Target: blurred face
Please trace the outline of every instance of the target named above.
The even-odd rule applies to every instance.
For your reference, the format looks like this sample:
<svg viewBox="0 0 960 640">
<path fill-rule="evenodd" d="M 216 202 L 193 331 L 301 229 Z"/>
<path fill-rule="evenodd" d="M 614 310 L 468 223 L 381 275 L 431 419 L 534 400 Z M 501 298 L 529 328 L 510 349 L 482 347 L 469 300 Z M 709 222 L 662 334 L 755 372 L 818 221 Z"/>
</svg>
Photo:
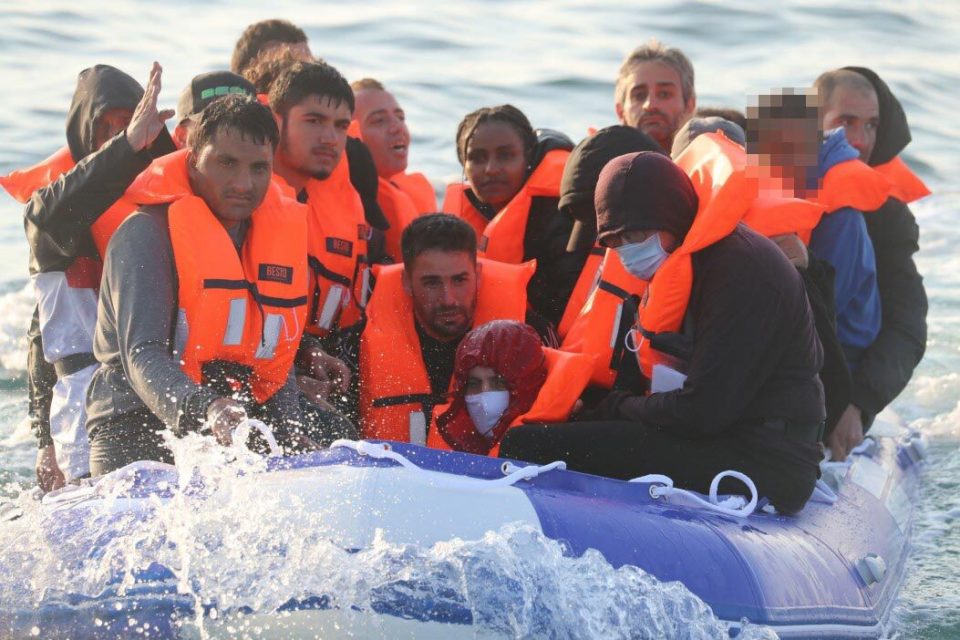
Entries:
<svg viewBox="0 0 960 640">
<path fill-rule="evenodd" d="M 228 228 L 250 217 L 263 200 L 271 181 L 272 173 L 273 147 L 267 140 L 261 144 L 235 130 L 227 129 L 218 132 L 205 147 L 191 150 L 188 162 L 188 173 L 192 189 L 196 195 L 202 198 L 217 218 Z"/>
<path fill-rule="evenodd" d="M 615 249 L 624 245 L 643 242 L 653 235 L 660 235 L 660 243 L 664 250 L 669 253 L 675 249 L 677 244 L 677 239 L 675 235 L 669 231 L 657 230 L 631 230 L 622 232 L 604 239 L 603 243 L 606 247 Z"/>
<path fill-rule="evenodd" d="M 465 387 L 465 395 L 475 395 L 483 392 L 508 390 L 508 386 L 506 380 L 492 368 L 483 366 L 478 366 L 470 369 Z"/>
<path fill-rule="evenodd" d="M 509 124 L 497 121 L 489 121 L 479 125 L 475 130 L 467 146 L 465 157 L 464 171 L 471 188 L 479 200 L 499 211 L 518 193 L 524 182 L 528 163 L 525 152 L 523 141 L 519 133 Z"/>
<path fill-rule="evenodd" d="M 471 328 L 476 304 L 480 267 L 468 252 L 458 251 L 427 250 L 415 258 L 409 269 L 404 271 L 403 279 L 404 289 L 412 298 L 415 317 L 423 329 L 434 339 L 447 341 L 460 338 Z"/>
<path fill-rule="evenodd" d="M 410 135 L 405 120 L 405 113 L 391 93 L 376 89 L 364 89 L 355 94 L 356 104 L 355 117 L 359 122 L 361 138 L 370 150 L 379 176 L 383 178 L 389 178 L 406 170 L 408 161 L 408 152 L 410 141 Z"/>
<path fill-rule="evenodd" d="M 345 148 L 347 132 L 352 116 L 349 106 L 346 102 L 335 103 L 328 97 L 311 95 L 290 109 L 285 118 L 277 118 L 281 131 L 281 141 L 276 154 L 277 169 L 285 178 L 289 175 L 297 175 L 295 182 L 304 182 L 310 178 L 323 180 L 329 177 L 339 162 Z"/>
<path fill-rule="evenodd" d="M 691 94 L 689 101 L 684 101 L 680 76 L 678 72 L 668 65 L 654 61 L 645 61 L 637 64 L 630 75 L 623 80 L 625 92 L 622 104 L 614 105 L 620 122 L 625 125 L 638 128 L 658 142 L 665 151 L 670 151 L 675 133 L 694 112 L 696 100 Z"/>
<path fill-rule="evenodd" d="M 827 131 L 842 126 L 850 143 L 859 152 L 861 161 L 868 162 L 876 142 L 877 132 L 880 123 L 878 98 L 875 90 L 866 91 L 841 84 L 835 88 L 823 112 L 823 129 Z"/>
<path fill-rule="evenodd" d="M 108 141 L 127 127 L 132 119 L 132 111 L 128 109 L 117 109 L 108 109 L 98 117 L 94 125 L 94 147 L 98 149 Z"/>
<path fill-rule="evenodd" d="M 759 165 L 760 176 L 772 178 L 782 186 L 785 196 L 805 197 L 816 188 L 815 179 L 818 168 L 818 153 L 822 140 L 819 118 L 766 118 L 762 117 L 757 120 L 757 134 L 756 153 L 751 153 L 748 157 L 748 162 L 752 165 Z"/>
</svg>

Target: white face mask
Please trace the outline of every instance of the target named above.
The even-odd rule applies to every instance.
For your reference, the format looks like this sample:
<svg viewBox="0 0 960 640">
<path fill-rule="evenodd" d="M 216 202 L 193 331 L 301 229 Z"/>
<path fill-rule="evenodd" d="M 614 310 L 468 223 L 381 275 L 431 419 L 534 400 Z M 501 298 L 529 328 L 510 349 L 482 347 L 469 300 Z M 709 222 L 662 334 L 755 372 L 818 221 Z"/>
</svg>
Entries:
<svg viewBox="0 0 960 640">
<path fill-rule="evenodd" d="M 500 390 L 496 391 L 488 391 L 465 396 L 467 410 L 478 432 L 485 436 L 489 437 L 490 432 L 497 424 L 509 405 L 510 394 L 508 390 Z"/>
<path fill-rule="evenodd" d="M 619 246 L 615 250 L 625 269 L 632 275 L 644 281 L 649 281 L 663 262 L 665 261 L 669 254 L 664 250 L 660 241 L 660 233 L 655 233 L 648 238 L 640 242 L 626 244 Z"/>
</svg>

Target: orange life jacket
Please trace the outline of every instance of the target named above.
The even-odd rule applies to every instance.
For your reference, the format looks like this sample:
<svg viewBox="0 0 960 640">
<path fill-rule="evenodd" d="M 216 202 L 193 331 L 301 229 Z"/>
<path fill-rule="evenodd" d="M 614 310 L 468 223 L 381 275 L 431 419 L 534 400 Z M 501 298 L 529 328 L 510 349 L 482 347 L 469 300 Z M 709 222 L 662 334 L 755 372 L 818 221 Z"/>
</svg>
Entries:
<svg viewBox="0 0 960 640">
<path fill-rule="evenodd" d="M 0 177 L 0 183 L 9 194 L 21 203 L 27 203 L 35 191 L 50 184 L 69 171 L 76 165 L 68 147 L 64 146 L 48 158 L 27 169 L 14 171 L 4 177 Z M 120 224 L 137 207 L 127 198 L 121 198 L 98 217 L 91 226 L 90 232 L 101 259 L 105 256 L 106 248 L 110 238 Z"/>
<path fill-rule="evenodd" d="M 428 420 L 432 415 L 432 408 L 446 400 L 433 394 L 415 326 L 412 302 L 402 287 L 403 264 L 377 267 L 376 287 L 367 309 L 367 324 L 361 336 L 360 351 L 360 399 L 361 429 L 363 437 L 402 441 L 410 441 L 411 419 Z M 495 319 L 524 320 L 526 309 L 526 286 L 535 269 L 535 262 L 510 265 L 479 258 L 482 268 L 474 317 L 475 327 Z"/>
<path fill-rule="evenodd" d="M 747 178 L 745 167 L 746 158 L 740 147 L 721 134 L 710 133 L 698 136 L 675 161 L 690 177 L 699 199 L 697 214 L 681 245 L 672 252 L 652 277 L 640 306 L 636 339 L 638 360 L 642 371 L 648 378 L 652 378 L 653 365 L 670 359 L 652 348 L 649 341 L 658 334 L 679 331 L 688 305 L 693 283 L 692 254 L 711 245 L 731 233 L 749 208 L 756 193 L 756 181 Z"/>
<path fill-rule="evenodd" d="M 362 201 L 350 181 L 348 159 L 345 153 L 329 177 L 324 180 L 310 179 L 307 184 L 308 261 L 311 272 L 311 292 L 306 331 L 323 337 L 337 327 L 348 327 L 360 319 L 366 300 L 366 291 L 369 281 L 367 266 L 367 246 L 370 230 L 366 223 Z M 295 198 L 294 190 L 284 183 L 286 196 Z"/>
<path fill-rule="evenodd" d="M 599 272 L 587 299 L 562 342 L 561 349 L 566 352 L 588 354 L 594 358 L 590 384 L 604 388 L 612 388 L 617 376 L 625 347 L 625 338 L 636 320 L 637 306 L 636 301 L 643 296 L 647 283 L 628 273 L 613 249 L 606 249 Z"/>
<path fill-rule="evenodd" d="M 907 166 L 899 155 L 888 162 L 880 165 L 874 166 L 873 169 L 883 175 L 890 181 L 892 186 L 890 195 L 905 203 L 911 203 L 932 193 L 921 179 Z"/>
<path fill-rule="evenodd" d="M 203 383 L 203 364 L 215 360 L 224 360 L 252 368 L 249 386 L 255 400 L 262 404 L 286 383 L 298 348 L 306 317 L 308 277 L 306 254 L 306 221 L 302 208 L 291 207 L 272 189 L 254 214 L 240 256 L 226 230 L 200 198 L 189 194 L 170 204 L 168 216 L 170 234 L 178 280 L 179 316 L 178 327 L 185 322 L 187 332 L 181 363 L 183 371 L 197 383 Z"/>
<path fill-rule="evenodd" d="M 567 335 L 582 309 L 599 278 L 600 271 L 605 253 L 605 249 L 595 244 L 588 255 L 577 281 L 571 293 L 557 329 L 557 333 L 562 340 Z"/>
<path fill-rule="evenodd" d="M 431 212 L 435 209 L 435 198 L 432 187 L 422 174 L 408 174 L 402 173 L 387 179 L 379 177 L 378 201 L 390 226 L 385 235 L 385 251 L 396 262 L 402 261 L 401 246 L 400 241 L 403 230 L 419 215 Z M 424 197 L 423 184 L 429 192 L 430 202 Z"/>
<path fill-rule="evenodd" d="M 463 218 L 473 226 L 478 235 L 478 250 L 485 258 L 516 264 L 524 259 L 524 237 L 533 197 L 559 197 L 560 181 L 570 150 L 556 149 L 546 153 L 519 191 L 495 217 L 488 222 L 471 204 L 465 192 L 468 187 L 462 184 L 453 184 L 448 187 L 443 207 L 444 211 Z"/>
</svg>

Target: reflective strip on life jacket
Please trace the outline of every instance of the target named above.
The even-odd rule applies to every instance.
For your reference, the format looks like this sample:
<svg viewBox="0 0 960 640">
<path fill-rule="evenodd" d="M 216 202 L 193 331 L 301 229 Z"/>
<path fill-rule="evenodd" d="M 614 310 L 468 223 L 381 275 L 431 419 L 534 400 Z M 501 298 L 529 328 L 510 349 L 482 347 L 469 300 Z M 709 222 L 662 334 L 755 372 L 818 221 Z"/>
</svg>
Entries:
<svg viewBox="0 0 960 640">
<path fill-rule="evenodd" d="M 679 331 L 688 306 L 693 283 L 692 254 L 709 246 L 730 234 L 750 207 L 757 193 L 756 181 L 747 178 L 745 170 L 746 159 L 741 147 L 730 141 L 719 132 L 699 135 L 675 161 L 689 175 L 699 198 L 698 212 L 681 245 L 670 254 L 649 282 L 645 298 L 641 303 L 638 321 L 639 335 L 637 339 L 639 364 L 644 375 L 651 379 L 653 365 L 664 359 L 650 346 L 650 339 L 658 334 Z"/>
<path fill-rule="evenodd" d="M 306 222 L 302 208 L 291 207 L 276 191 L 270 191 L 262 204 L 254 213 L 240 255 L 223 226 L 199 197 L 186 196 L 170 204 L 168 216 L 171 242 L 177 271 L 179 306 L 178 332 L 185 331 L 187 336 L 177 335 L 177 344 L 184 344 L 180 358 L 184 372 L 197 383 L 203 383 L 203 367 L 207 362 L 222 360 L 249 367 L 252 371 L 248 386 L 257 403 L 264 403 L 286 383 L 298 348 L 306 317 L 308 277 L 306 254 Z"/>
<path fill-rule="evenodd" d="M 561 351 L 588 354 L 593 357 L 593 368 L 590 384 L 604 388 L 612 388 L 618 374 L 625 349 L 625 337 L 636 321 L 639 302 L 646 288 L 646 283 L 627 272 L 613 249 L 607 249 L 602 261 L 598 279 L 561 345 Z"/>
<path fill-rule="evenodd" d="M 901 156 L 897 156 L 888 162 L 883 164 L 874 166 L 873 169 L 886 177 L 891 183 L 891 196 L 903 202 L 908 204 L 931 194 L 930 190 L 925 184 L 909 167 L 903 160 Z"/>
<path fill-rule="evenodd" d="M 598 280 L 601 267 L 606 250 L 598 245 L 594 245 L 589 253 L 576 283 L 572 291 L 557 329 L 558 336 L 562 339 L 566 336 L 574 322 L 580 313 L 588 297 Z"/>
<path fill-rule="evenodd" d="M 367 267 L 369 228 L 365 221 L 362 201 L 349 180 L 349 167 L 347 157 L 344 153 L 337 166 L 326 180 L 311 179 L 307 184 L 308 253 L 311 272 L 311 301 L 308 317 L 307 332 L 323 337 L 333 329 L 349 326 L 360 320 L 363 302 L 361 289 Z M 292 195 L 292 188 L 286 194 Z"/>
<path fill-rule="evenodd" d="M 423 358 L 418 334 L 415 327 L 412 301 L 402 286 L 403 264 L 376 268 L 376 286 L 367 309 L 367 324 L 361 336 L 360 351 L 360 396 L 361 430 L 363 437 L 410 442 L 412 413 L 414 421 L 423 420 L 428 429 L 434 406 L 445 403 L 445 397 L 433 395 Z M 526 311 L 526 287 L 535 270 L 535 262 L 510 265 L 479 258 L 478 262 L 482 264 L 474 316 L 474 327 L 496 319 L 524 320 Z"/>
</svg>

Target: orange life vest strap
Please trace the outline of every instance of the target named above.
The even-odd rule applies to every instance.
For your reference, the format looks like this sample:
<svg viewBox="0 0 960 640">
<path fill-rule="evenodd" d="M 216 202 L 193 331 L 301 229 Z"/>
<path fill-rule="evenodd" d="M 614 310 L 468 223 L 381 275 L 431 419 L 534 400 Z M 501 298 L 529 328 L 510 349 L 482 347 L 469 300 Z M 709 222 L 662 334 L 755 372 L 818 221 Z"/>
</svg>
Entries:
<svg viewBox="0 0 960 640">
<path fill-rule="evenodd" d="M 892 185 L 886 177 L 858 159 L 853 159 L 836 164 L 830 168 L 825 175 L 816 200 L 828 214 L 845 207 L 849 207 L 865 212 L 873 211 L 881 207 L 890 195 Z"/>
<path fill-rule="evenodd" d="M 35 191 L 52 183 L 62 175 L 72 169 L 76 164 L 72 157 L 68 146 L 64 146 L 47 158 L 28 168 L 13 171 L 6 176 L 0 177 L 0 184 L 14 199 L 23 204 L 27 203 Z"/>
<path fill-rule="evenodd" d="M 904 161 L 900 155 L 881 165 L 874 166 L 873 169 L 883 175 L 890 181 L 892 186 L 890 195 L 908 204 L 931 194 L 931 192 L 924 182 L 914 173 Z"/>
</svg>

